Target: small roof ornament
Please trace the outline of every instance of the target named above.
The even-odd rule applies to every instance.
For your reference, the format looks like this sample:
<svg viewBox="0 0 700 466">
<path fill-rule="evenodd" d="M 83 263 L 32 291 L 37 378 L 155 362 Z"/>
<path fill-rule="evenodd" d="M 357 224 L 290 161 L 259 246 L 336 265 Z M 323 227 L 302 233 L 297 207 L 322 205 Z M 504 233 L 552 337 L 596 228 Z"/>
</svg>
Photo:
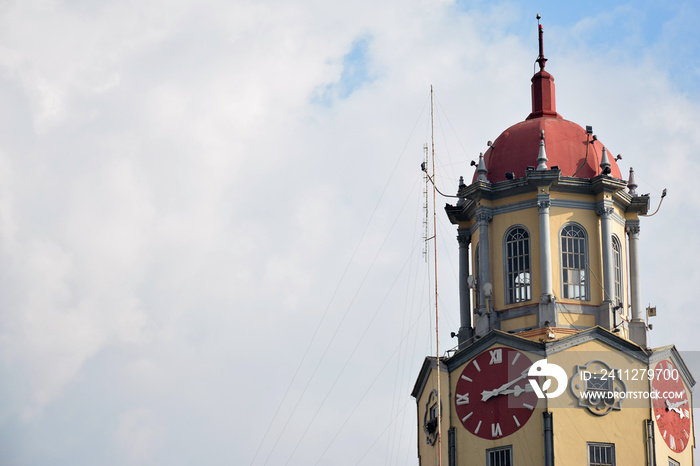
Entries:
<svg viewBox="0 0 700 466">
<path fill-rule="evenodd" d="M 608 175 L 611 173 L 611 164 L 609 161 L 606 149 L 604 145 L 602 152 L 602 154 L 600 166 L 601 169 L 603 174 Z"/>
<path fill-rule="evenodd" d="M 479 158 L 479 160 L 477 170 L 477 181 L 483 181 L 488 182 L 486 175 L 488 171 L 485 166 L 484 157 L 483 158 L 483 153 L 480 153 Z"/>
<path fill-rule="evenodd" d="M 536 168 L 537 171 L 545 171 L 549 169 L 546 164 L 548 160 L 546 155 L 545 146 L 545 133 L 544 129 L 540 129 L 540 146 L 537 160 L 538 164 Z"/>
<path fill-rule="evenodd" d="M 636 191 L 638 186 L 635 179 L 633 167 L 630 167 L 629 174 L 629 180 L 627 186 L 629 190 L 629 194 L 634 197 L 635 196 L 637 196 L 637 191 Z"/>
</svg>

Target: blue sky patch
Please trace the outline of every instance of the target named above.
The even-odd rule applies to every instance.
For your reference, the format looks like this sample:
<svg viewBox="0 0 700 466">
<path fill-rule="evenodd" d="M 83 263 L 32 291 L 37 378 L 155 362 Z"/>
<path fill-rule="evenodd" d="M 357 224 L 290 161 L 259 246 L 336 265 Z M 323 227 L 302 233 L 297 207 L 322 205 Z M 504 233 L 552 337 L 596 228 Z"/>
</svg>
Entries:
<svg viewBox="0 0 700 466">
<path fill-rule="evenodd" d="M 372 40 L 371 37 L 365 36 L 354 41 L 349 52 L 342 58 L 343 68 L 339 81 L 329 84 L 324 88 L 315 96 L 314 101 L 329 105 L 333 99 L 345 99 L 365 84 L 373 81 L 373 77 L 370 74 L 368 65 L 369 61 L 368 54 L 370 45 Z"/>
</svg>

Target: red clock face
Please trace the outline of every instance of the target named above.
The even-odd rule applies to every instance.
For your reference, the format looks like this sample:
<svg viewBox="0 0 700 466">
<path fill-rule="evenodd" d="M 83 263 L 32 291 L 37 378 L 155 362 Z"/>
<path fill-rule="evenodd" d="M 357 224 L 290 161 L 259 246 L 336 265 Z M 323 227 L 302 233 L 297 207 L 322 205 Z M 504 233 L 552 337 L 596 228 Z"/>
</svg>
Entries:
<svg viewBox="0 0 700 466">
<path fill-rule="evenodd" d="M 669 448 L 678 453 L 684 451 L 690 441 L 691 429 L 691 421 L 690 416 L 691 410 L 690 401 L 686 390 L 678 371 L 670 360 L 666 359 L 657 363 L 654 369 L 654 377 L 652 381 L 652 390 L 657 398 L 652 401 L 654 410 L 654 414 L 658 429 Z"/>
<path fill-rule="evenodd" d="M 537 404 L 538 399 L 527 379 L 527 374 L 532 362 L 525 354 L 515 349 L 504 347 L 496 347 L 479 354 L 465 366 L 457 382 L 455 392 L 455 407 L 457 415 L 465 429 L 481 438 L 490 440 L 507 436 L 524 426 L 531 416 Z"/>
</svg>

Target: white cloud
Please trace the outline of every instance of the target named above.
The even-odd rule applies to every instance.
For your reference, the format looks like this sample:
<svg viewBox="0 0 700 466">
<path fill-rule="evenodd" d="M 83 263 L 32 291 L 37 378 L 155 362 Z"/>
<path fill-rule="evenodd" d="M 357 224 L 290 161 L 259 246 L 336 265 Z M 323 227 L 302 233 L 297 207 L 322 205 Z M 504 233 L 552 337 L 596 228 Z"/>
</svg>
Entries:
<svg viewBox="0 0 700 466">
<path fill-rule="evenodd" d="M 117 441 L 119 445 L 125 453 L 126 459 L 126 464 L 144 464 L 154 461 L 157 450 L 162 447 L 165 429 L 159 425 L 152 411 L 146 408 L 137 408 L 124 413 L 119 418 L 119 423 L 116 434 Z"/>
<path fill-rule="evenodd" d="M 536 51 L 534 25 L 521 37 L 520 5 L 496 5 L 465 12 L 449 2 L 371 3 L 295 2 L 154 2 L 26 2 L 4 7 L 0 22 L 0 293 L 0 377 L 14 381 L 0 390 L 12 404 L 0 409 L 0 461 L 4 463 L 138 464 L 250 462 L 321 318 L 326 316 L 254 464 L 284 463 L 297 447 L 290 463 L 315 462 L 339 431 L 322 463 L 352 464 L 364 454 L 412 461 L 415 450 L 414 404 L 393 425 L 391 406 L 403 406 L 431 340 L 420 245 L 422 219 L 419 166 L 428 133 L 426 100 L 434 83 L 439 112 L 439 184 L 454 191 L 459 174 L 471 179 L 470 161 L 504 129 L 529 114 L 529 80 Z M 585 17 L 571 32 L 548 26 L 546 38 L 564 36 L 552 50 L 548 67 L 557 77 L 558 111 L 579 124 L 593 124 L 600 138 L 637 170 L 642 191 L 671 188 L 660 214 L 643 222 L 644 263 L 683 289 L 694 287 L 694 255 L 683 253 L 698 225 L 691 215 L 700 202 L 691 176 L 699 143 L 697 96 L 677 87 L 682 80 L 654 68 L 653 46 L 638 60 L 619 60 L 626 50 L 611 41 L 608 54 L 585 49 Z M 445 313 L 444 348 L 455 342 L 447 336 L 456 324 L 455 255 L 454 230 L 442 217 L 441 302 Z M 314 97 L 343 77 L 343 59 L 363 37 L 368 80 L 322 104 Z M 666 292 L 644 268 L 649 300 L 669 308 L 669 319 L 684 319 L 692 294 Z M 651 338 L 693 347 L 692 335 L 672 335 L 669 323 L 661 320 Z M 317 371 L 284 435 L 281 429 L 318 364 Z M 327 394 L 308 436 L 296 444 Z M 613 25 L 625 11 L 615 9 L 608 15 Z M 682 238 L 670 244 L 669 228 Z"/>
</svg>

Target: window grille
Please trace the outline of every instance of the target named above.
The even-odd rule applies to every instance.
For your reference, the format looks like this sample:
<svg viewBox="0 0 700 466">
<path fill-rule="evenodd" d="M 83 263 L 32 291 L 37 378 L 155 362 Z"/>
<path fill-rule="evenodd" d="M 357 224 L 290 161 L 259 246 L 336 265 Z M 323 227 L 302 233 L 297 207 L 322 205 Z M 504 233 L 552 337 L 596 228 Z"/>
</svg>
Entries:
<svg viewBox="0 0 700 466">
<path fill-rule="evenodd" d="M 669 466 L 680 466 L 680 463 L 676 461 L 669 457 L 668 459 L 669 461 Z"/>
<path fill-rule="evenodd" d="M 614 444 L 598 443 L 588 443 L 588 466 L 615 466 L 615 457 Z"/>
<path fill-rule="evenodd" d="M 613 235 L 612 239 L 613 253 L 614 266 L 615 294 L 615 305 L 623 303 L 623 294 L 622 285 L 623 281 L 622 274 L 622 263 L 621 244 L 617 237 Z"/>
<path fill-rule="evenodd" d="M 487 466 L 513 466 L 513 455 L 512 446 L 505 446 L 503 447 L 495 448 L 487 450 L 487 454 L 486 458 L 487 462 Z"/>
<path fill-rule="evenodd" d="M 586 380 L 586 388 L 588 399 L 592 402 L 605 401 L 609 403 L 614 400 L 612 379 L 599 374 L 591 374 L 590 379 Z"/>
<path fill-rule="evenodd" d="M 506 295 L 507 303 L 517 303 L 531 300 L 531 278 L 530 255 L 530 240 L 528 231 L 520 226 L 507 231 L 505 243 L 506 255 Z"/>
<path fill-rule="evenodd" d="M 561 234 L 561 252 L 562 274 L 563 298 L 570 299 L 588 301 L 587 256 L 587 242 L 585 232 L 580 226 L 571 224 L 563 228 Z"/>
</svg>

